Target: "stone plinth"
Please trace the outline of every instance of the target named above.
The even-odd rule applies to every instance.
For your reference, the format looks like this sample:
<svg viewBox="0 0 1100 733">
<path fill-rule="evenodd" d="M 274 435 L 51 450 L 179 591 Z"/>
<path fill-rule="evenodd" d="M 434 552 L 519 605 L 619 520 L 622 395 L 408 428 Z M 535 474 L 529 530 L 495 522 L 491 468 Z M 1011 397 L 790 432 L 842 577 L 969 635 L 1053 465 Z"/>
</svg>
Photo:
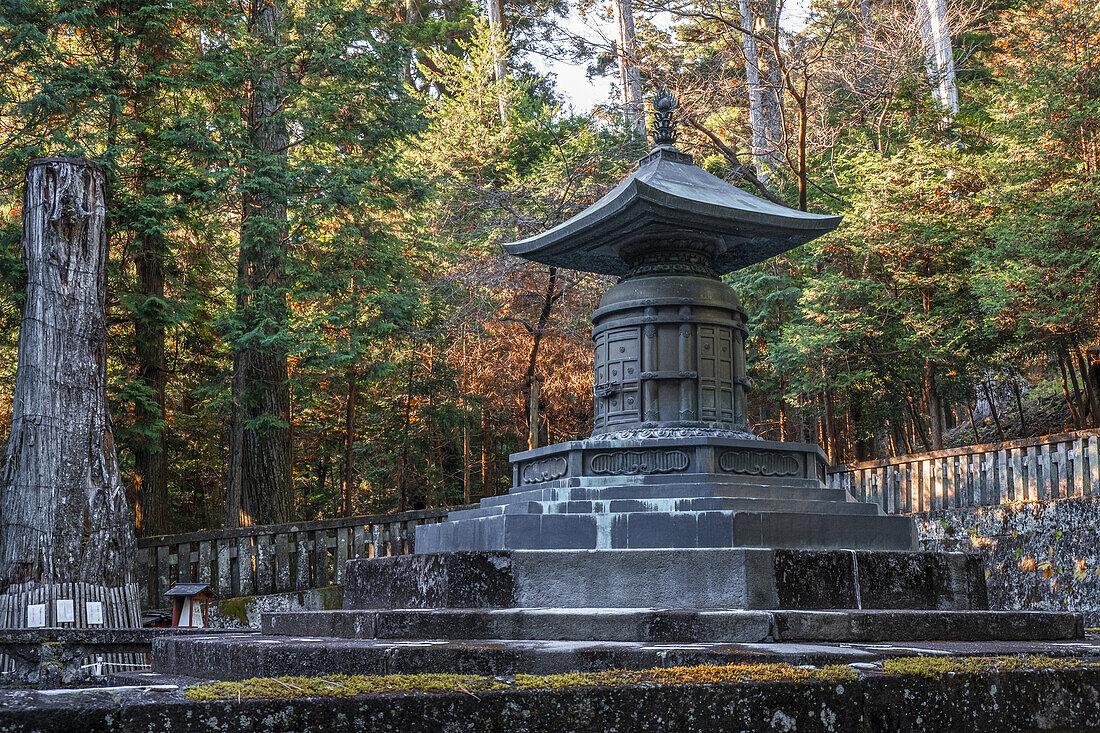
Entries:
<svg viewBox="0 0 1100 733">
<path fill-rule="evenodd" d="M 755 547 L 806 549 L 855 549 L 902 551 L 917 549 L 915 526 L 909 517 L 885 516 L 877 504 L 854 501 L 845 491 L 824 488 L 825 457 L 817 446 L 739 438 L 691 436 L 676 428 L 637 429 L 635 439 L 593 439 L 557 444 L 512 455 L 515 485 L 508 495 L 483 500 L 477 508 L 453 512 L 445 523 L 417 527 L 416 551 L 422 553 L 464 550 L 716 548 Z"/>
<path fill-rule="evenodd" d="M 606 608 L 779 609 L 890 609 L 979 610 L 988 608 L 982 564 L 975 556 L 957 553 L 816 551 L 745 549 L 706 550 L 506 551 L 411 555 L 347 562 L 344 609 L 477 608 Z"/>
</svg>

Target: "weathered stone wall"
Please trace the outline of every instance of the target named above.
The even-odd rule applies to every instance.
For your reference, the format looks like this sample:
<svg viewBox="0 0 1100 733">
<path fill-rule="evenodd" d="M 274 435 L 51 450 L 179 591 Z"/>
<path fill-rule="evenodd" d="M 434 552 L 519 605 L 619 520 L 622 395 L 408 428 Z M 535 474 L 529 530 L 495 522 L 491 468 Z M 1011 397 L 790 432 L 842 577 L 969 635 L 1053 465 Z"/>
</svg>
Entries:
<svg viewBox="0 0 1100 733">
<path fill-rule="evenodd" d="M 343 594 L 343 585 L 334 585 L 323 588 L 295 592 L 227 598 L 216 601 L 210 608 L 210 626 L 214 628 L 237 629 L 260 629 L 262 613 L 333 610 L 342 608 Z"/>
<path fill-rule="evenodd" d="M 987 579 L 990 607 L 994 609 L 1068 610 L 1083 612 L 1087 627 L 1100 627 L 1100 496 L 1040 502 L 1021 502 L 992 507 L 939 510 L 915 515 L 923 550 L 976 552 L 982 554 Z"/>
<path fill-rule="evenodd" d="M 183 699 L 179 690 L 159 692 L 118 688 L 95 695 L 86 691 L 71 695 L 19 691 L 0 697 L 0 733 L 85 731 L 91 733 L 150 731 L 169 733 L 204 731 L 327 733 L 370 731 L 483 731 L 487 733 L 630 733 L 667 731 L 889 733 L 900 731 L 1095 731 L 1100 729 L 1100 674 L 1094 669 L 1024 670 L 990 674 L 935 676 L 877 674 L 842 683 L 776 681 L 734 684 L 653 685 L 632 687 L 582 687 L 548 690 L 448 693 L 400 693 L 337 698 L 323 697 L 197 701 Z"/>
</svg>

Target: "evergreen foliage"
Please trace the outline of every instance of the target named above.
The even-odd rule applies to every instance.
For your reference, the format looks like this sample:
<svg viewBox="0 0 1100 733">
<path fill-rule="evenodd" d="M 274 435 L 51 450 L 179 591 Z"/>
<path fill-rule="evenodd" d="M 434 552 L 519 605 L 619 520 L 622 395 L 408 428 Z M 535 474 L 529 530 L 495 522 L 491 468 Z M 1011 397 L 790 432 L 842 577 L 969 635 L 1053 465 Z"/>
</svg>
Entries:
<svg viewBox="0 0 1100 733">
<path fill-rule="evenodd" d="M 505 257 L 498 244 L 551 228 L 600 198 L 647 150 L 612 108 L 581 115 L 566 111 L 553 79 L 535 69 L 538 54 L 562 54 L 571 41 L 557 24 L 567 5 L 549 0 L 508 3 L 506 37 L 492 35 L 479 5 L 460 0 L 259 0 L 242 6 L 221 0 L 180 0 L 152 5 L 121 0 L 11 0 L 0 7 L 0 349 L 0 394 L 10 395 L 25 273 L 19 263 L 21 174 L 35 156 L 82 156 L 105 163 L 110 183 L 109 379 L 123 468 L 144 534 L 462 503 L 509 488 L 508 454 L 529 444 L 585 437 L 592 407 L 589 315 L 609 282 L 597 276 L 551 270 Z M 762 177 L 753 176 L 741 23 L 736 6 L 707 0 L 671 5 L 636 2 L 639 64 L 650 91 L 666 85 L 680 96 L 681 146 L 709 170 L 755 193 L 815 211 L 845 214 L 841 228 L 820 241 L 730 276 L 752 320 L 750 420 L 763 437 L 819 442 L 837 463 L 939 447 L 953 440 L 1013 436 L 1029 429 L 1025 393 L 1060 395 L 1067 419 L 1048 429 L 1100 426 L 1100 259 L 1097 255 L 1100 85 L 1095 46 L 1100 10 L 1073 0 L 1034 0 L 952 9 L 961 112 L 945 117 L 930 83 L 910 2 L 816 3 L 804 27 L 772 40 L 764 75 L 777 80 L 782 144 Z M 596 54 L 594 73 L 612 70 L 607 52 Z M 506 55 L 511 75 L 496 79 L 493 64 Z"/>
</svg>

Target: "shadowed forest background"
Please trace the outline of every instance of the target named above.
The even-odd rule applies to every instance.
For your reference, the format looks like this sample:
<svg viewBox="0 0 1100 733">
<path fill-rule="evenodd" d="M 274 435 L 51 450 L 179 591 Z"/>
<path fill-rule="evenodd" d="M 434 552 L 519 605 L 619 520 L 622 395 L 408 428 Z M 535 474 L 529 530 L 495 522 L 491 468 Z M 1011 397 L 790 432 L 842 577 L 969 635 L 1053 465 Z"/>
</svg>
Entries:
<svg viewBox="0 0 1100 733">
<path fill-rule="evenodd" d="M 750 420 L 761 437 L 818 442 L 836 463 L 1100 425 L 1100 253 L 1096 228 L 1100 222 L 1100 8 L 1082 0 L 1026 0 L 939 4 L 951 28 L 946 67 L 930 61 L 917 6 L 906 0 L 820 1 L 798 31 L 784 29 L 774 1 L 644 0 L 633 5 L 634 36 L 623 52 L 576 37 L 562 20 L 570 8 L 556 0 L 373 2 L 369 0 L 175 0 L 168 2 L 17 0 L 0 8 L 0 420 L 8 430 L 25 275 L 19 251 L 23 172 L 29 159 L 51 156 L 91 157 L 107 166 L 110 187 L 109 384 L 120 456 L 141 535 L 458 504 L 507 490 L 510 451 L 586 436 L 592 407 L 589 316 L 610 278 L 546 268 L 504 256 L 499 245 L 552 227 L 599 199 L 649 150 L 638 131 L 637 96 L 667 86 L 679 98 L 680 146 L 711 172 L 790 206 L 846 215 L 839 230 L 796 251 L 729 276 L 752 319 Z M 587 58 L 593 74 L 620 74 L 623 103 L 573 114 L 539 58 Z M 611 16 L 615 9 L 585 0 L 574 12 Z"/>
</svg>

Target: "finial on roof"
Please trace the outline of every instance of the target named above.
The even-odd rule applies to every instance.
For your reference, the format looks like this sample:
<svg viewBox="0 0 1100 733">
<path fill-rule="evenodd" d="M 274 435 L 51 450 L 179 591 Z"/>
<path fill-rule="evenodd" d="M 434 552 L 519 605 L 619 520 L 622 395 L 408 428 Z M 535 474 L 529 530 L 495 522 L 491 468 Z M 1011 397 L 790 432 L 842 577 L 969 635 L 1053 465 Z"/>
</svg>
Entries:
<svg viewBox="0 0 1100 733">
<path fill-rule="evenodd" d="M 653 98 L 654 120 L 650 132 L 654 142 L 657 146 L 674 144 L 678 136 L 673 119 L 673 113 L 677 105 L 675 97 L 666 89 L 660 89 Z"/>
</svg>

